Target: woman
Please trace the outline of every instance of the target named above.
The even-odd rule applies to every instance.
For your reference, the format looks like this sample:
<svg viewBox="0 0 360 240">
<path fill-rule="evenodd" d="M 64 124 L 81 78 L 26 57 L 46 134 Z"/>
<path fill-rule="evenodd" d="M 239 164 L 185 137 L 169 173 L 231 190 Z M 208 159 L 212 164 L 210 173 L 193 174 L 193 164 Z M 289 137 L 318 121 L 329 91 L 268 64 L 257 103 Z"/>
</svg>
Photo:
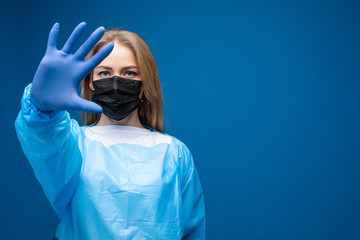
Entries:
<svg viewBox="0 0 360 240">
<path fill-rule="evenodd" d="M 23 150 L 60 221 L 55 235 L 59 240 L 88 239 L 205 239 L 205 213 L 204 198 L 199 176 L 191 154 L 186 145 L 176 138 L 164 133 L 161 90 L 155 62 L 147 45 L 139 35 L 128 31 L 116 29 L 106 30 L 102 27 L 97 28 L 80 48 L 72 55 L 73 47 L 87 25 L 83 22 L 77 26 L 61 50 L 55 48 L 60 25 L 56 23 L 50 31 L 46 53 L 35 74 L 33 81 L 25 89 L 21 102 L 21 109 L 15 122 L 16 131 Z M 81 128 L 76 120 L 71 119 L 67 110 L 81 110 L 84 124 Z M 78 96 L 77 89 L 81 82 L 82 98 Z"/>
</svg>

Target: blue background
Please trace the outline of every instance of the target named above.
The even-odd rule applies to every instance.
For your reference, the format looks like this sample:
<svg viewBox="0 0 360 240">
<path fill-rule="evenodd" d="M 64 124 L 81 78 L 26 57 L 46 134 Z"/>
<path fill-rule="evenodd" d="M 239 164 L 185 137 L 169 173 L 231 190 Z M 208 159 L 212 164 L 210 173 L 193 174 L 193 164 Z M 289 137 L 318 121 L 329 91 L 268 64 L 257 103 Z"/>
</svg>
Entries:
<svg viewBox="0 0 360 240">
<path fill-rule="evenodd" d="M 60 22 L 60 31 L 58 45 L 59 50 L 79 22 L 86 21 L 88 26 L 77 47 L 99 26 L 107 28 L 118 27 L 139 33 L 148 44 L 157 62 L 165 100 L 167 132 L 185 142 L 192 152 L 199 172 L 205 194 L 207 221 L 207 239 L 360 239 L 360 27 L 360 1 L 258 1 L 108 1 L 21 1 L 3 2 L 1 9 L 1 83 L 0 88 L 1 116 L 0 219 L 0 239 L 50 239 L 54 236 L 58 220 L 34 175 L 30 165 L 23 154 L 15 133 L 14 122 L 20 108 L 20 100 L 25 86 L 31 82 L 38 65 L 45 52 L 48 35 L 53 23 Z M 79 116 L 75 113 L 71 113 L 75 119 Z"/>
</svg>

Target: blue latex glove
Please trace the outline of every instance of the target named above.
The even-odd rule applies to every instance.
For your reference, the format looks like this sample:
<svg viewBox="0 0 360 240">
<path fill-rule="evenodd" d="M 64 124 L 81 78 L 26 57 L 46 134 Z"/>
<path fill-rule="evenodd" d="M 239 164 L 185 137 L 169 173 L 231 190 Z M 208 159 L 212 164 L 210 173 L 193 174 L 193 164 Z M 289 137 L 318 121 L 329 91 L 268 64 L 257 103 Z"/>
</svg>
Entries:
<svg viewBox="0 0 360 240">
<path fill-rule="evenodd" d="M 78 110 L 98 114 L 102 113 L 102 108 L 97 104 L 93 102 L 85 100 L 78 95 L 77 90 L 80 83 L 88 73 L 90 73 L 112 50 L 114 45 L 112 42 L 107 44 L 96 54 L 91 58 L 84 62 L 86 56 L 101 38 L 105 31 L 104 27 L 98 27 L 73 55 L 72 51 L 81 34 L 86 27 L 86 23 L 82 21 L 74 30 L 62 49 L 58 50 L 56 47 L 59 30 L 59 24 L 55 23 L 50 32 L 46 52 L 38 67 L 33 80 L 30 95 L 31 102 L 39 109 L 43 111 Z"/>
</svg>

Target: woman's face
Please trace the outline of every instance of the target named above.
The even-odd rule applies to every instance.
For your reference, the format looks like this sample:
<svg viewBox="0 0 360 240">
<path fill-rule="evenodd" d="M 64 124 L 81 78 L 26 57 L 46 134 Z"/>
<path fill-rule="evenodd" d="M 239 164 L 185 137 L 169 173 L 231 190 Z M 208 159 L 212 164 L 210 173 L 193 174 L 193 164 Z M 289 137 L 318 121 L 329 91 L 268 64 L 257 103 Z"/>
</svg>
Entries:
<svg viewBox="0 0 360 240">
<path fill-rule="evenodd" d="M 136 59 L 132 51 L 127 47 L 116 42 L 115 41 L 114 47 L 112 51 L 93 71 L 93 81 L 111 77 L 115 75 L 125 78 L 136 80 L 141 80 L 137 64 Z M 93 91 L 94 88 L 90 80 L 90 87 Z M 139 97 L 141 98 L 143 90 L 142 88 Z"/>
</svg>

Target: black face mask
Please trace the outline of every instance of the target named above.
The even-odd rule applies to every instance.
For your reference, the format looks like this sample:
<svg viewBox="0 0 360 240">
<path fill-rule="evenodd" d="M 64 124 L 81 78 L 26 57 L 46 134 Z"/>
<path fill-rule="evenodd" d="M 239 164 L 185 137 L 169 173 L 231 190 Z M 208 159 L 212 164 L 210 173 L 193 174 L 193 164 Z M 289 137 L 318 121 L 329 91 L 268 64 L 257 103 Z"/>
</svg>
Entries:
<svg viewBox="0 0 360 240">
<path fill-rule="evenodd" d="M 128 116 L 132 112 L 139 107 L 142 102 L 138 97 L 141 91 L 142 81 L 123 78 L 118 76 L 114 76 L 109 78 L 93 81 L 94 91 L 92 94 L 92 101 L 100 105 L 103 109 L 103 113 L 107 116 L 113 119 L 118 121 Z"/>
</svg>

